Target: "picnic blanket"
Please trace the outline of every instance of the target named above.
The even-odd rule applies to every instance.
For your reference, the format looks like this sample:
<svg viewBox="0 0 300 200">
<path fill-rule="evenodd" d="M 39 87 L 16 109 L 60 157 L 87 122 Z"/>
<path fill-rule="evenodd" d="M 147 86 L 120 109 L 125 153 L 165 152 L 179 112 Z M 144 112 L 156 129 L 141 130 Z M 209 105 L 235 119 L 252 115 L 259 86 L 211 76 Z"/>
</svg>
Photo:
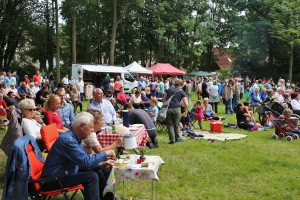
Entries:
<svg viewBox="0 0 300 200">
<path fill-rule="evenodd" d="M 212 139 L 221 141 L 232 140 L 237 140 L 242 139 L 248 136 L 246 135 L 234 133 L 211 133 L 207 131 L 200 131 L 198 132 L 194 132 L 197 134 L 202 134 L 204 137 L 200 139 Z"/>
</svg>

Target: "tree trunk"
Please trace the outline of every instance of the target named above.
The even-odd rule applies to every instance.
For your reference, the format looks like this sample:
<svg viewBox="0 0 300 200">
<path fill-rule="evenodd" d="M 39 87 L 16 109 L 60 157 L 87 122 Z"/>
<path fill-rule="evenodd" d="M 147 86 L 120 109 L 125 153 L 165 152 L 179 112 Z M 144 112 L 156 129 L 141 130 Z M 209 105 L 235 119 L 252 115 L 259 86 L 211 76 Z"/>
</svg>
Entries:
<svg viewBox="0 0 300 200">
<path fill-rule="evenodd" d="M 288 77 L 290 82 L 292 82 L 292 78 L 293 64 L 293 56 L 294 56 L 293 52 L 294 48 L 294 44 L 292 42 L 290 52 L 290 56 L 289 71 L 289 77 Z"/>
<path fill-rule="evenodd" d="M 47 54 L 48 63 L 49 67 L 48 70 L 51 71 L 53 70 L 53 36 L 52 38 L 53 30 L 53 22 L 52 25 L 50 25 L 51 21 L 51 17 L 50 17 L 53 10 L 51 9 L 49 9 L 49 4 L 48 0 L 47 0 L 46 5 L 46 16 L 45 14 L 46 22 L 46 32 L 47 40 L 46 38 Z M 53 17 L 52 18 L 53 20 Z"/>
<path fill-rule="evenodd" d="M 58 12 L 58 0 L 55 0 L 55 10 L 56 26 L 56 80 L 58 84 L 60 81 L 60 50 L 59 33 L 59 29 Z"/>
<path fill-rule="evenodd" d="M 71 13 L 72 17 L 71 15 L 72 23 L 72 64 L 75 64 L 76 62 L 76 11 L 73 9 L 72 9 Z"/>
<path fill-rule="evenodd" d="M 114 60 L 115 46 L 116 31 L 117 27 L 117 4 L 116 0 L 112 0 L 113 4 L 113 18 L 112 29 L 111 40 L 110 51 L 109 64 L 112 65 L 114 64 Z"/>
</svg>

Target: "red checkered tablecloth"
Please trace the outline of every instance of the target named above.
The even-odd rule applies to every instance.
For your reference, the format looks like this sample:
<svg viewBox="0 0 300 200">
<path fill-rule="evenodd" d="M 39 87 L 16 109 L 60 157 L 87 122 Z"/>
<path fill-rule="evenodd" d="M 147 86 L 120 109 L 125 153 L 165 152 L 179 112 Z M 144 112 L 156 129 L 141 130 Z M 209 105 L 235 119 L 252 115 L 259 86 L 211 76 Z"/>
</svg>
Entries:
<svg viewBox="0 0 300 200">
<path fill-rule="evenodd" d="M 141 126 L 136 130 L 130 130 L 130 133 L 135 134 L 138 146 L 145 146 L 147 142 L 149 139 L 149 137 L 146 129 L 145 126 Z M 112 134 L 102 133 L 102 132 L 97 135 L 97 138 L 103 148 L 109 145 L 110 145 L 119 138 L 122 136 L 119 134 Z"/>
</svg>

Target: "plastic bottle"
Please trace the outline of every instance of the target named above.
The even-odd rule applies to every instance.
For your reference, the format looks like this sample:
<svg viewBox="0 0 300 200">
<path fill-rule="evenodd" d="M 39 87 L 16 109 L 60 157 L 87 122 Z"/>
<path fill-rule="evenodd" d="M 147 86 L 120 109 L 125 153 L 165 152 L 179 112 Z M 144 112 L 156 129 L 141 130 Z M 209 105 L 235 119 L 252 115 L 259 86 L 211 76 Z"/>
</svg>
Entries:
<svg viewBox="0 0 300 200">
<path fill-rule="evenodd" d="M 113 119 L 112 128 L 112 134 L 115 134 L 116 127 L 115 122 Z"/>
</svg>

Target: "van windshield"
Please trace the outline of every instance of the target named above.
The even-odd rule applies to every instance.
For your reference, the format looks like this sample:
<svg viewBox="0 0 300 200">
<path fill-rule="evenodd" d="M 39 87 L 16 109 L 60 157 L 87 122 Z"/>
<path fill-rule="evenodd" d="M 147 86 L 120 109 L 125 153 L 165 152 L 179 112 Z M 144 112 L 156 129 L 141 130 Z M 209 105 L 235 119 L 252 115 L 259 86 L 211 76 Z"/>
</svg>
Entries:
<svg viewBox="0 0 300 200">
<path fill-rule="evenodd" d="M 134 80 L 132 76 L 130 75 L 132 74 L 126 73 L 124 75 L 125 80 L 130 81 L 128 82 L 133 82 Z"/>
</svg>

